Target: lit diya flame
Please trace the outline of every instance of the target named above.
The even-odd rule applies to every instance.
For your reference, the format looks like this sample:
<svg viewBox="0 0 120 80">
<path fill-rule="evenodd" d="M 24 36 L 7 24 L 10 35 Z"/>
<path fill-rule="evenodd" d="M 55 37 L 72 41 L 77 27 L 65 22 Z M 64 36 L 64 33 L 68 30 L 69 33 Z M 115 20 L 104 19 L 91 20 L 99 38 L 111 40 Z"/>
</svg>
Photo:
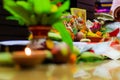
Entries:
<svg viewBox="0 0 120 80">
<path fill-rule="evenodd" d="M 27 47 L 26 49 L 25 47 L 25 53 L 28 57 L 29 56 L 31 55 L 31 49 Z"/>
</svg>

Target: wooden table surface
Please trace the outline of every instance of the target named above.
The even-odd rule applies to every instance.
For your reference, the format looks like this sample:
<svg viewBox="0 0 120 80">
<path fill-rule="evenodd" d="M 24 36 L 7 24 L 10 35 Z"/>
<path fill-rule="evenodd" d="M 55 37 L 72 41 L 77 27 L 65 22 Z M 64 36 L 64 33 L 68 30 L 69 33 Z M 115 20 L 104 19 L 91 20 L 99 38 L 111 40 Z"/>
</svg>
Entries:
<svg viewBox="0 0 120 80">
<path fill-rule="evenodd" d="M 92 63 L 94 62 L 88 63 L 84 63 L 82 62 L 78 64 L 64 64 L 60 65 L 50 64 L 44 64 L 44 65 L 42 64 L 31 69 L 20 69 L 16 67 L 1 66 L 0 69 L 0 80 L 120 80 L 120 61 L 101 61 L 103 62 L 98 62 Z"/>
</svg>

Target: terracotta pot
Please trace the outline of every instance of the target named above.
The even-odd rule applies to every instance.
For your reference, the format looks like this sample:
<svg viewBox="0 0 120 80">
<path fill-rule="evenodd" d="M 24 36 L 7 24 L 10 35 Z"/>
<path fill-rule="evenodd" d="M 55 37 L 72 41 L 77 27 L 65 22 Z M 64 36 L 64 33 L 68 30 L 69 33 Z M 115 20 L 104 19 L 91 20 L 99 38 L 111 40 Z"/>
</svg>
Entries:
<svg viewBox="0 0 120 80">
<path fill-rule="evenodd" d="M 31 31 L 33 35 L 33 38 L 46 38 L 49 31 L 50 31 L 51 27 L 52 26 L 30 26 L 29 29 L 30 33 Z"/>
<path fill-rule="evenodd" d="M 28 46 L 32 49 L 45 49 L 44 43 L 46 38 L 47 38 L 48 34 L 49 30 L 50 32 L 51 26 L 30 26 L 29 29 L 30 32 L 32 33 L 33 37 L 29 45 L 28 43 Z"/>
</svg>

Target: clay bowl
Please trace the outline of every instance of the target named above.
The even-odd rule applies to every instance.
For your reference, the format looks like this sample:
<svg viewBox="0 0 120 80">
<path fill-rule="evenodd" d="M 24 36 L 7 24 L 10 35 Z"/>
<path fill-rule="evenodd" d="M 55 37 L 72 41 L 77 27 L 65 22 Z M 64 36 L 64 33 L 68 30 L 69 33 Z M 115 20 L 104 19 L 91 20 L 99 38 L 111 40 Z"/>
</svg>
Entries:
<svg viewBox="0 0 120 80">
<path fill-rule="evenodd" d="M 40 64 L 44 61 L 46 54 L 45 56 L 45 51 L 37 50 L 38 51 L 33 51 L 31 55 L 28 56 L 24 54 L 24 51 L 17 51 L 13 52 L 13 54 L 12 58 L 16 65 L 18 65 L 22 68 L 26 68 L 27 66 L 27 68 L 31 67 L 35 67 L 35 66 Z"/>
</svg>

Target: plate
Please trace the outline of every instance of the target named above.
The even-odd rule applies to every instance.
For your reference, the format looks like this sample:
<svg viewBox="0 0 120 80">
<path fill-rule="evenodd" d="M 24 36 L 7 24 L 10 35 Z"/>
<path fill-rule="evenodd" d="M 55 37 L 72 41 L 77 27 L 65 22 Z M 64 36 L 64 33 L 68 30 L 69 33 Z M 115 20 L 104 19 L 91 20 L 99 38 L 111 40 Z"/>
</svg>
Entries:
<svg viewBox="0 0 120 80">
<path fill-rule="evenodd" d="M 31 41 L 27 40 L 11 40 L 9 41 L 2 41 L 1 40 L 0 45 L 12 46 L 13 45 L 26 45 Z"/>
</svg>

